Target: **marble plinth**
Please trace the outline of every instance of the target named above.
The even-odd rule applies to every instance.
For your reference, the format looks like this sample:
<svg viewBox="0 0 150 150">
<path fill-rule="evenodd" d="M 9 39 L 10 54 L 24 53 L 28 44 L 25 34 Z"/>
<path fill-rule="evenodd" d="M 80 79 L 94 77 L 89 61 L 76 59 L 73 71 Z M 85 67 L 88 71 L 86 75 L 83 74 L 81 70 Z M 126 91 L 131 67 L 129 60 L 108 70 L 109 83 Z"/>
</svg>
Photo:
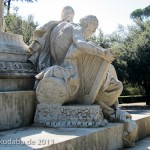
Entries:
<svg viewBox="0 0 150 150">
<path fill-rule="evenodd" d="M 74 127 L 96 127 L 103 126 L 105 125 L 105 121 L 103 117 L 102 111 L 99 105 L 70 105 L 65 106 L 57 105 L 39 104 L 37 107 L 35 116 L 34 120 L 34 124 L 37 125 L 51 127 Z"/>
</svg>

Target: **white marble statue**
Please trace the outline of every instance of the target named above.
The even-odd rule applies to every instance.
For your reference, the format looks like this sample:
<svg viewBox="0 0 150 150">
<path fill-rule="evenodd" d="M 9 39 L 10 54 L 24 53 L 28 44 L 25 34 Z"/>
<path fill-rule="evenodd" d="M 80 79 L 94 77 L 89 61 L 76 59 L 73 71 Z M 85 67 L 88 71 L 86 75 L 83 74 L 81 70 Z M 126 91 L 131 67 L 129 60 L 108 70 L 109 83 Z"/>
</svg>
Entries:
<svg viewBox="0 0 150 150">
<path fill-rule="evenodd" d="M 137 128 L 136 124 L 131 119 L 131 115 L 128 114 L 121 111 L 118 106 L 118 98 L 121 93 L 123 88 L 122 84 L 118 79 L 114 67 L 110 64 L 114 59 L 114 53 L 112 49 L 104 49 L 98 46 L 91 42 L 88 42 L 87 39 L 95 32 L 98 27 L 98 20 L 94 15 L 90 15 L 84 17 L 80 19 L 80 23 L 76 24 L 71 22 L 57 21 L 51 21 L 42 28 L 34 32 L 34 40 L 30 47 L 32 55 L 29 59 L 33 64 L 35 64 L 39 73 L 36 76 L 37 81 L 36 94 L 38 101 L 42 104 L 57 104 L 62 105 L 68 103 L 74 103 L 90 105 L 95 103 L 100 105 L 105 118 L 112 122 L 126 122 L 127 126 L 125 128 L 124 137 L 123 135 L 125 146 L 132 146 L 136 136 Z M 74 12 L 72 16 L 73 18 Z"/>
<path fill-rule="evenodd" d="M 73 20 L 75 13 L 72 7 L 70 6 L 65 6 L 62 10 L 61 17 L 61 21 L 63 21 L 66 22 L 64 21 L 69 22 L 73 22 Z"/>
<path fill-rule="evenodd" d="M 47 57 L 54 54 L 50 54 L 50 39 L 51 33 L 54 27 L 61 23 L 62 22 L 72 22 L 74 17 L 74 11 L 72 7 L 68 6 L 67 6 L 63 8 L 61 15 L 61 20 L 59 21 L 50 21 L 38 29 L 34 31 L 33 36 L 33 41 L 29 48 L 32 55 L 29 59 L 37 68 L 38 72 L 39 72 L 48 67 L 53 65 L 53 60 L 51 59 L 50 61 L 50 57 Z M 42 51 L 40 54 L 39 51 Z M 63 23 L 62 26 L 64 25 Z M 54 63 L 55 65 L 55 62 Z"/>
</svg>

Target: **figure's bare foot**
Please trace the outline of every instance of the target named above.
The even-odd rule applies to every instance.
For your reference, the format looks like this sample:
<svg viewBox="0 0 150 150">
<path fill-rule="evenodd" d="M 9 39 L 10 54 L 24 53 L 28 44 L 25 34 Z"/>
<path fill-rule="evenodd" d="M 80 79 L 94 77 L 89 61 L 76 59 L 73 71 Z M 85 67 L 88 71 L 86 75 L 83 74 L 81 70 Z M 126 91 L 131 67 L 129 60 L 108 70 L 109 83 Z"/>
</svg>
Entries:
<svg viewBox="0 0 150 150">
<path fill-rule="evenodd" d="M 105 118 L 109 120 L 110 116 L 113 116 L 115 114 L 115 110 L 112 108 L 108 106 L 103 102 L 102 102 L 97 103 L 101 106 L 102 110 L 103 113 Z"/>
<path fill-rule="evenodd" d="M 102 109 L 102 111 L 110 112 L 108 113 L 110 114 L 114 113 L 114 109 L 113 109 L 107 105 L 103 102 L 101 101 L 97 101 L 97 105 L 98 103 Z"/>
<path fill-rule="evenodd" d="M 115 110 L 109 107 L 106 107 L 106 108 L 102 110 L 104 115 L 104 118 L 108 119 L 110 122 L 114 122 L 113 121 L 115 117 Z"/>
<path fill-rule="evenodd" d="M 108 123 L 108 120 L 104 119 L 102 123 L 101 122 L 100 127 L 104 127 L 104 126 L 108 125 L 109 121 Z"/>
<path fill-rule="evenodd" d="M 109 107 L 107 107 L 102 110 L 104 114 L 113 115 L 115 112 L 115 110 Z"/>
</svg>

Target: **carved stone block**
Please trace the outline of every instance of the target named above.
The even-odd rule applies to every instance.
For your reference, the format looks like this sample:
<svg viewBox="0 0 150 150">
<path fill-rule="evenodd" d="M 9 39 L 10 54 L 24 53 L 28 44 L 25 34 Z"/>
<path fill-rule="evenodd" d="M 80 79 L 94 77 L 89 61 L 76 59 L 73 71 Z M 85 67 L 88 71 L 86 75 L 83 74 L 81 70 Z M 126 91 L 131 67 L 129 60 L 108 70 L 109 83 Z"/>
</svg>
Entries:
<svg viewBox="0 0 150 150">
<path fill-rule="evenodd" d="M 36 71 L 35 67 L 30 63 L 14 62 L 10 62 L 6 61 L 8 62 L 0 62 L 0 91 L 6 91 L 29 90 L 33 90 L 35 80 L 35 76 L 37 72 Z"/>
<path fill-rule="evenodd" d="M 50 127 L 76 127 L 97 127 L 102 126 L 104 120 L 103 116 L 102 111 L 99 105 L 73 105 L 75 106 L 70 105 L 64 106 L 58 105 L 39 104 L 37 107 L 35 116 L 34 121 L 35 125 L 38 125 Z"/>
</svg>

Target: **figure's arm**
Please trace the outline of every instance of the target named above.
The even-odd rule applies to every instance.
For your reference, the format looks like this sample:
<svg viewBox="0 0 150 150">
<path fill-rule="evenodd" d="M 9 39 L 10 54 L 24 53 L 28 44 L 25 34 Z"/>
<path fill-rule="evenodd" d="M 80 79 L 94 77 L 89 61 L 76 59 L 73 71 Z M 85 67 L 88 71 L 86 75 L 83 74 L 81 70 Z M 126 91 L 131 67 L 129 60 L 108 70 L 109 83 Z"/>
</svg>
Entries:
<svg viewBox="0 0 150 150">
<path fill-rule="evenodd" d="M 84 38 L 83 36 L 83 32 L 81 28 L 79 26 L 77 29 L 76 27 L 73 31 L 73 41 L 75 45 L 78 49 L 82 51 L 90 54 L 99 56 L 107 60 L 107 61 L 111 61 L 109 62 L 113 61 L 114 57 L 114 53 L 113 53 L 112 49 L 105 49 L 98 47 L 97 47 L 93 44 L 91 42 L 87 42 Z"/>
</svg>

